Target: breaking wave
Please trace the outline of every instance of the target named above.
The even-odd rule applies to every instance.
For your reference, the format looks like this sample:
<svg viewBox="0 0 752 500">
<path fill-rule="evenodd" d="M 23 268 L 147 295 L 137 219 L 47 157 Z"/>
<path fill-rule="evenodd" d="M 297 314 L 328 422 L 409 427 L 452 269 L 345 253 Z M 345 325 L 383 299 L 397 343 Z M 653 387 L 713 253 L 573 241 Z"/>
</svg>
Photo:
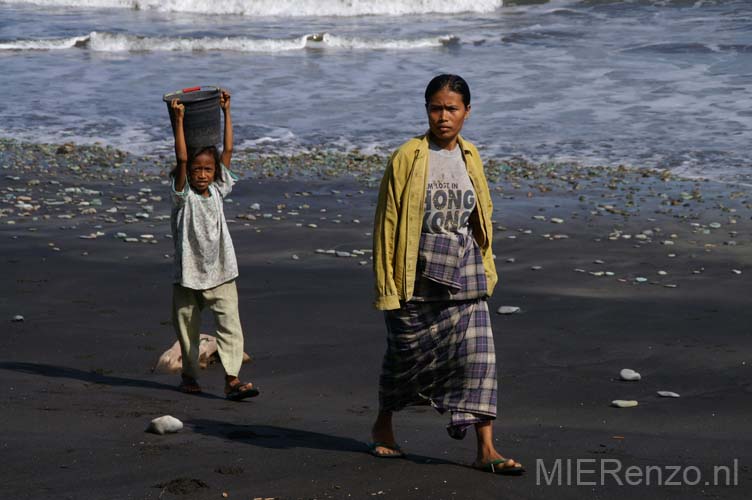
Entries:
<svg viewBox="0 0 752 500">
<path fill-rule="evenodd" d="M 261 39 L 245 37 L 207 37 L 193 38 L 171 37 L 148 37 L 102 32 L 92 32 L 86 35 L 54 39 L 40 39 L 0 41 L 0 50 L 10 51 L 84 49 L 101 52 L 197 51 L 277 52 L 313 49 L 385 50 L 411 50 L 445 46 L 459 43 L 459 38 L 449 35 L 444 36 L 412 39 L 369 39 L 338 36 L 327 33 L 317 34 L 310 34 L 288 39 Z"/>
<path fill-rule="evenodd" d="M 450 2 L 443 0 L 227 0 L 220 2 L 213 0 L 0 0 L 0 3 L 8 3 L 54 7 L 95 8 L 120 8 L 203 14 L 229 14 L 259 17 L 266 16 L 294 17 L 307 16 L 338 16 L 389 15 L 393 16 L 404 15 L 437 13 L 450 14 L 466 12 L 491 12 L 503 6 L 503 0 L 457 0 Z"/>
</svg>

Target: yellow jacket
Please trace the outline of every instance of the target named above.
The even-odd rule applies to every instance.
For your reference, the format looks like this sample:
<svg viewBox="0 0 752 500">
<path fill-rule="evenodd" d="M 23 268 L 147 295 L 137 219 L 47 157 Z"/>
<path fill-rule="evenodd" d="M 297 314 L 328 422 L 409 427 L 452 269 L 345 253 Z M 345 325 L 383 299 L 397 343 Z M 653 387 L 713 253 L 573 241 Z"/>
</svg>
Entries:
<svg viewBox="0 0 752 500">
<path fill-rule="evenodd" d="M 376 299 L 374 305 L 379 310 L 400 309 L 400 302 L 412 299 L 423 220 L 427 185 L 428 157 L 429 145 L 427 135 L 421 135 L 413 138 L 402 145 L 391 156 L 382 179 L 374 222 L 373 241 L 373 266 L 375 277 Z M 458 143 L 471 181 L 476 192 L 477 206 L 470 218 L 474 236 L 480 248 L 490 296 L 498 280 L 491 248 L 492 236 L 492 202 L 481 159 L 475 146 L 459 137 Z"/>
</svg>

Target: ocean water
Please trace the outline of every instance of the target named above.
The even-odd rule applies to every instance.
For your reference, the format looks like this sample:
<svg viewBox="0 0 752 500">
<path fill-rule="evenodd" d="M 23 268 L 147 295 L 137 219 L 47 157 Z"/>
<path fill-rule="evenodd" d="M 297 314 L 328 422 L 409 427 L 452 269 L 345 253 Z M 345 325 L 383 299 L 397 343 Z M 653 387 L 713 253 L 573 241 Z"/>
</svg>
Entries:
<svg viewBox="0 0 752 500">
<path fill-rule="evenodd" d="M 316 148 L 386 152 L 427 127 L 422 95 L 429 78 L 441 72 L 459 73 L 468 80 L 473 94 L 472 113 L 463 133 L 481 147 L 485 157 L 519 156 L 535 161 L 573 161 L 585 164 L 667 168 L 684 175 L 748 182 L 752 179 L 752 7 L 749 0 L 455 0 L 27 0 L 0 1 L 0 136 L 38 142 L 100 142 L 138 153 L 170 152 L 170 125 L 161 94 L 192 85 L 220 85 L 232 90 L 237 149 L 255 147 L 286 153 Z"/>
</svg>

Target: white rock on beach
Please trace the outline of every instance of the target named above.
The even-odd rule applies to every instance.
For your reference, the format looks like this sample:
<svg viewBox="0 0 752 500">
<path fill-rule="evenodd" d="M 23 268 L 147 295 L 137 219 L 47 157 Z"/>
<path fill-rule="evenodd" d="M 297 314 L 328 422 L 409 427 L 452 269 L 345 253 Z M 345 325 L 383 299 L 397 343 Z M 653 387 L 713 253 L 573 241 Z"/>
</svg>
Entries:
<svg viewBox="0 0 752 500">
<path fill-rule="evenodd" d="M 516 306 L 502 306 L 497 309 L 497 313 L 499 314 L 506 315 L 513 314 L 521 312 L 521 308 Z"/>
<path fill-rule="evenodd" d="M 24 321 L 24 317 L 21 315 L 15 315 L 12 319 L 13 322 L 22 322 Z"/>
<path fill-rule="evenodd" d="M 625 368 L 620 371 L 620 379 L 627 381 L 637 381 L 641 380 L 641 375 L 637 372 L 629 368 Z"/>
<path fill-rule="evenodd" d="M 169 433 L 175 433 L 183 429 L 183 423 L 176 418 L 169 415 L 164 416 L 153 419 L 147 429 L 147 432 L 151 432 L 156 434 L 163 435 Z"/>
<path fill-rule="evenodd" d="M 670 391 L 657 391 L 657 394 L 662 397 L 673 398 L 678 398 L 681 396 L 680 395 L 674 392 Z"/>
<path fill-rule="evenodd" d="M 629 408 L 638 406 L 638 402 L 635 400 L 613 400 L 611 403 L 612 406 L 620 408 Z"/>
</svg>

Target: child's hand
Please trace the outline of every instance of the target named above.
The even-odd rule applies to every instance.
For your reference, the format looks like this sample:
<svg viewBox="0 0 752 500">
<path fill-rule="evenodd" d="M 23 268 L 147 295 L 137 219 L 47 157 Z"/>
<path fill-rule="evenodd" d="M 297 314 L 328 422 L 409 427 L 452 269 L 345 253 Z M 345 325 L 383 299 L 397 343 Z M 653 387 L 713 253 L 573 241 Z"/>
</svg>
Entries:
<svg viewBox="0 0 752 500">
<path fill-rule="evenodd" d="M 176 98 L 171 101 L 171 107 L 174 113 L 175 119 L 178 121 L 182 121 L 184 117 L 185 107 L 182 103 L 181 105 L 179 98 Z"/>
<path fill-rule="evenodd" d="M 226 90 L 225 89 L 221 89 L 220 98 L 220 108 L 225 112 L 229 111 L 230 109 L 230 101 L 231 97 L 230 93 Z"/>
</svg>

